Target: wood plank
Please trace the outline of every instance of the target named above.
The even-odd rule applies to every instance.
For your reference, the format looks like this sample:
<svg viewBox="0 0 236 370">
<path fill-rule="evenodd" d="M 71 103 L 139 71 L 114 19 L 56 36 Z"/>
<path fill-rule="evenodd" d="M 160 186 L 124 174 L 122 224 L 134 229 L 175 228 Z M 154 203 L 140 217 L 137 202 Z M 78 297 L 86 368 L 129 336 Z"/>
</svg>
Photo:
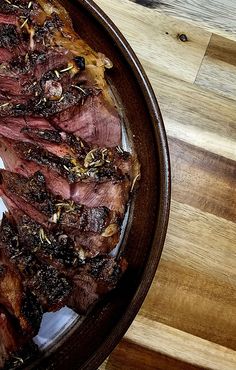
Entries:
<svg viewBox="0 0 236 370">
<path fill-rule="evenodd" d="M 216 1 L 212 0 L 199 1 L 191 0 L 177 0 L 129 0 L 135 3 L 151 9 L 154 9 L 158 12 L 172 16 L 182 20 L 186 20 L 210 31 L 231 39 L 236 40 L 236 2 L 233 0 Z"/>
<path fill-rule="evenodd" d="M 135 343 L 133 343 L 128 340 L 122 340 L 103 365 L 98 370 L 138 370 L 136 369 L 145 370 L 198 370 L 203 368 L 198 366 L 189 364 L 182 361 L 178 359 L 172 358 L 168 356 L 152 350 L 142 347 Z"/>
<path fill-rule="evenodd" d="M 230 98 L 236 100 L 236 42 L 227 39 L 216 35 L 213 35 L 210 42 L 195 82 L 200 86 L 207 90 L 213 91 L 219 94 Z"/>
<path fill-rule="evenodd" d="M 153 46 L 155 43 L 153 34 L 160 32 L 160 40 L 164 40 L 165 36 L 164 28 L 161 32 L 158 27 L 159 15 L 145 9 L 134 4 L 129 5 L 127 0 L 107 2 L 107 0 L 98 0 L 96 1 L 115 22 L 120 29 L 125 35 L 137 54 L 141 61 L 153 86 L 158 99 L 163 116 L 168 135 L 185 141 L 223 156 L 236 160 L 236 152 L 235 148 L 236 132 L 235 127 L 236 107 L 234 102 L 198 86 L 180 80 L 186 79 L 184 75 L 191 58 L 186 54 L 179 56 L 184 60 L 178 74 L 179 79 L 171 77 L 173 74 L 170 68 L 165 69 L 166 74 L 161 73 L 162 57 L 165 61 L 165 66 L 172 57 L 171 65 L 175 63 L 175 58 L 178 58 L 172 50 L 167 50 L 167 46 L 163 42 L 159 43 L 161 48 L 155 58 L 148 50 L 160 46 Z M 137 28 L 143 31 L 139 33 L 142 43 L 137 37 Z M 149 12 L 152 21 L 148 18 Z"/>
<path fill-rule="evenodd" d="M 172 197 L 176 200 L 201 210 L 207 212 L 234 222 L 236 222 L 236 162 L 217 155 L 179 140 L 169 138 L 169 145 L 171 156 L 173 186 Z M 184 188 L 189 190 L 184 192 Z"/>
<path fill-rule="evenodd" d="M 167 353 L 170 357 L 180 360 L 188 364 L 198 364 L 198 366 L 205 369 L 224 370 L 235 370 L 236 364 L 236 352 L 202 339 L 193 336 L 183 332 L 151 320 L 138 316 L 128 331 L 126 336 L 132 343 L 136 343 L 147 349 L 153 350 L 164 355 Z"/>
<path fill-rule="evenodd" d="M 236 106 L 234 101 L 205 90 L 197 86 L 157 73 L 156 69 L 151 69 L 148 64 L 143 63 L 155 91 L 161 110 L 168 135 L 190 143 L 191 144 L 236 161 L 236 152 L 235 148 L 236 138 L 235 122 L 236 112 Z"/>
<path fill-rule="evenodd" d="M 128 331 L 125 337 L 98 370 L 115 370 L 124 369 L 136 370 L 134 369 L 147 370 L 194 370 L 201 369 L 208 370 L 231 370 L 235 369 L 236 363 L 236 352 L 229 349 L 210 342 L 173 328 L 138 315 Z"/>
<path fill-rule="evenodd" d="M 236 252 L 235 248 L 236 232 L 236 224 L 206 213 L 172 200 L 172 207 L 167 237 L 161 261 L 151 288 L 140 312 L 141 315 L 153 320 L 157 321 L 230 348 L 236 350 Z"/>
<path fill-rule="evenodd" d="M 128 39 L 134 50 L 138 50 L 139 56 L 151 66 L 156 67 L 159 71 L 189 82 L 194 82 L 211 36 L 211 34 L 187 23 L 163 16 L 150 10 L 131 3 L 127 0 L 113 0 L 111 3 L 106 0 L 96 0 L 96 2 L 117 25 Z M 183 43 L 178 36 L 182 34 L 187 35 L 188 41 Z"/>
</svg>

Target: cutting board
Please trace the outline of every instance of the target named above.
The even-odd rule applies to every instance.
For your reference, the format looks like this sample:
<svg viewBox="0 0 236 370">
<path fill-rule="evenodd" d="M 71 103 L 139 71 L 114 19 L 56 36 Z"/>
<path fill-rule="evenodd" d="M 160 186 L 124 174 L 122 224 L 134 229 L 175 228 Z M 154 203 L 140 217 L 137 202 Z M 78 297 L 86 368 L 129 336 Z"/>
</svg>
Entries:
<svg viewBox="0 0 236 370">
<path fill-rule="evenodd" d="M 127 38 L 142 63 L 155 91 L 163 116 L 168 136 L 172 169 L 172 203 L 168 233 L 160 264 L 151 288 L 138 315 L 122 341 L 102 366 L 100 370 L 129 369 L 191 370 L 195 369 L 236 370 L 236 161 L 236 2 L 232 0 L 217 1 L 169 0 L 95 0 Z"/>
</svg>

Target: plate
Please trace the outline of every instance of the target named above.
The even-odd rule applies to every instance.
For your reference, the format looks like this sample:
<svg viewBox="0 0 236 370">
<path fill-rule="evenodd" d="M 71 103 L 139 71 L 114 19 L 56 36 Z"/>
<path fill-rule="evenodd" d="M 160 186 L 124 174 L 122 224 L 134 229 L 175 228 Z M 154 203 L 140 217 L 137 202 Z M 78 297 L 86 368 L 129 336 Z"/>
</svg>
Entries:
<svg viewBox="0 0 236 370">
<path fill-rule="evenodd" d="M 121 339 L 137 314 L 147 293 L 155 273 L 161 254 L 165 238 L 169 215 L 170 197 L 170 170 L 167 140 L 161 114 L 153 91 L 143 69 L 134 53 L 125 39 L 108 17 L 91 0 L 63 0 L 63 4 L 70 14 L 76 31 L 92 48 L 105 54 L 114 63 L 114 68 L 108 71 L 107 78 L 119 102 L 126 127 L 127 141 L 131 147 L 138 155 L 142 176 L 139 184 L 139 188 L 131 199 L 125 230 L 120 247 L 124 252 L 129 264 L 128 269 L 121 280 L 118 287 L 88 312 L 87 316 L 79 317 L 69 309 L 65 308 L 54 314 L 45 314 L 43 320 L 39 334 L 35 339 L 41 348 L 39 356 L 26 367 L 39 370 L 52 369 L 62 370 L 69 369 L 97 369 Z"/>
</svg>

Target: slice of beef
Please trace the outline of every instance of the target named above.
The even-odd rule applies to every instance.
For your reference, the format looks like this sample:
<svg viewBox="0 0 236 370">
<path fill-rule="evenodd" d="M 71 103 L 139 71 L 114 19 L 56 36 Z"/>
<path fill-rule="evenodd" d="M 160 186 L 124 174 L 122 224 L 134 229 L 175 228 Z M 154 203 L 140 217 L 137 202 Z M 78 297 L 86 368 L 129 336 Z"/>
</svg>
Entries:
<svg viewBox="0 0 236 370">
<path fill-rule="evenodd" d="M 86 262 L 79 270 L 78 274 L 73 279 L 75 287 L 72 294 L 69 298 L 67 305 L 73 309 L 78 313 L 83 314 L 100 298 L 116 287 L 117 284 L 127 267 L 127 262 L 122 258 L 117 261 L 113 258 L 106 255 L 103 255 L 92 259 L 86 260 Z"/>
<path fill-rule="evenodd" d="M 77 176 L 72 170 L 74 166 L 70 158 L 66 156 L 61 157 L 54 154 L 43 148 L 39 145 L 35 145 L 31 143 L 25 142 L 15 142 L 13 145 L 13 149 L 19 157 L 26 161 L 32 161 L 37 164 L 44 166 L 56 172 L 61 176 L 65 178 L 69 183 L 75 182 Z M 60 147 L 58 147 L 58 151 L 60 151 Z"/>
<path fill-rule="evenodd" d="M 121 144 L 121 127 L 117 111 L 111 111 L 110 107 L 106 103 L 105 105 L 103 97 L 100 93 L 98 96 L 89 96 L 83 105 L 71 107 L 57 114 L 50 120 L 63 131 L 73 133 L 88 142 L 94 144 L 101 146 L 114 147 Z"/>
<path fill-rule="evenodd" d="M 33 336 L 37 334 L 41 320 L 42 316 L 42 310 L 35 297 L 31 293 L 31 292 L 23 287 L 21 277 L 18 270 L 14 266 L 11 261 L 7 261 L 6 256 L 0 265 L 1 274 L 0 279 L 0 304 L 4 305 L 11 314 L 17 318 L 19 325 L 24 335 Z M 1 247 L 4 251 L 4 248 L 1 241 Z"/>
<path fill-rule="evenodd" d="M 124 216 L 127 207 L 127 203 L 129 198 L 129 193 L 131 186 L 130 180 L 126 179 L 125 180 L 115 183 L 111 181 L 105 182 L 101 184 L 95 182 L 87 183 L 82 183 L 82 182 L 74 184 L 71 188 L 71 199 L 76 203 L 80 203 L 84 204 L 88 207 L 96 207 L 101 204 L 110 209 L 118 213 L 121 217 Z"/>
<path fill-rule="evenodd" d="M 10 69 L 15 72 L 19 74 L 24 74 L 28 76 L 28 78 L 34 78 L 34 81 L 40 80 L 47 72 L 52 70 L 63 68 L 63 66 L 67 65 L 68 61 L 68 56 L 66 51 L 62 48 L 49 48 L 45 51 L 38 51 L 36 50 L 32 51 L 28 51 L 25 55 L 21 55 L 11 60 L 10 65 Z"/>
<path fill-rule="evenodd" d="M 22 209 L 21 210 L 43 226 L 53 228 L 54 225 L 58 225 L 67 232 L 84 239 L 87 244 L 81 246 L 85 248 L 89 253 L 98 254 L 102 245 L 102 250 L 106 247 L 106 252 L 112 250 L 118 242 L 120 231 L 121 219 L 117 214 L 102 206 L 92 208 L 86 207 L 80 204 L 69 202 L 54 196 L 46 188 L 44 176 L 40 173 L 36 173 L 32 178 L 27 178 L 20 175 L 3 170 L 1 170 L 1 189 L 4 195 L 14 203 L 16 208 Z M 100 241 L 104 241 L 104 246 Z"/>
<path fill-rule="evenodd" d="M 47 186 L 55 195 L 58 195 L 64 199 L 70 199 L 70 186 L 67 180 L 54 171 L 51 170 L 44 166 L 40 166 L 33 162 L 25 161 L 20 158 L 17 155 L 11 144 L 8 140 L 1 138 L 0 143 L 0 154 L 4 164 L 5 168 L 9 170 L 20 174 L 27 177 L 33 176 L 35 172 L 40 171 L 44 176 L 46 180 Z"/>
<path fill-rule="evenodd" d="M 13 139 L 13 140 L 30 141 L 30 137 L 27 133 L 27 130 L 39 130 L 37 131 L 43 130 L 47 131 L 48 130 L 52 130 L 52 128 L 48 121 L 42 118 L 22 117 L 15 117 L 7 116 L 5 117 L 0 117 L 0 135 L 6 138 Z M 33 137 L 31 141 L 35 141 L 35 137 Z M 9 144 L 10 146 L 10 141 Z"/>
<path fill-rule="evenodd" d="M 22 332 L 15 317 L 8 312 L 4 306 L 0 305 L 0 368 L 6 370 L 10 370 L 17 369 L 23 365 L 21 364 L 27 364 L 30 358 L 36 355 L 38 352 L 37 346 Z"/>
<path fill-rule="evenodd" d="M 37 84 L 48 71 L 53 70 L 67 64 L 68 56 L 66 55 L 64 50 L 51 49 L 46 52 L 40 51 L 32 51 L 22 55 L 22 54 L 12 58 L 9 63 L 2 64 L 0 70 L 0 91 L 7 92 L 9 96 L 18 96 L 21 98 L 22 96 L 35 99 L 35 100 L 30 101 L 29 107 L 34 107 L 36 112 L 39 110 L 38 100 L 33 96 L 43 92 L 42 88 Z M 12 109 L 12 114 L 19 114 L 19 109 L 15 108 L 15 104 Z M 7 112 L 11 114 L 11 111 Z"/>
<path fill-rule="evenodd" d="M 37 145 L 30 142 L 13 141 L 9 139 L 3 142 L 9 145 L 16 154 L 18 156 L 25 161 L 31 161 L 50 170 L 57 172 L 61 176 L 65 178 L 70 183 L 74 183 L 80 181 L 102 182 L 111 180 L 114 182 L 121 181 L 130 176 L 132 165 L 129 159 L 131 157 L 128 155 L 127 159 L 119 158 L 113 155 L 112 151 L 105 148 L 101 148 L 93 149 L 83 158 L 78 159 L 75 153 L 65 145 L 47 144 L 45 149 L 39 144 Z"/>
<path fill-rule="evenodd" d="M 82 312 L 107 292 L 115 288 L 119 279 L 127 267 L 126 261 L 122 258 L 117 262 L 115 258 L 104 255 L 94 258 L 78 259 L 78 255 L 72 241 L 66 241 L 68 247 L 73 251 L 74 255 L 69 256 L 69 266 L 66 264 L 65 257 L 64 241 L 60 240 L 66 236 L 61 233 L 57 239 L 57 232 L 52 233 L 40 232 L 40 226 L 35 223 L 28 217 L 19 213 L 14 213 L 14 218 L 9 215 L 4 216 L 0 232 L 0 237 L 2 252 L 4 256 L 4 260 L 11 264 L 15 271 L 19 271 L 19 275 L 22 278 L 23 286 L 30 290 L 40 303 L 45 310 L 54 310 L 61 307 L 61 305 L 67 303 L 78 312 Z M 44 260 L 51 254 L 52 259 L 57 259 L 60 265 L 53 267 L 49 258 L 48 263 Z M 56 241 L 60 242 L 55 252 L 52 246 L 56 246 Z M 77 267 L 73 265 L 73 260 L 77 256 Z M 52 244 L 51 249 L 47 249 L 45 243 Z M 69 269 L 73 266 L 74 270 Z M 64 265 L 62 268 L 62 259 Z M 27 313 L 27 307 L 24 312 Z"/>
<path fill-rule="evenodd" d="M 76 247 L 74 239 L 59 228 L 55 228 L 53 232 L 42 227 L 42 225 L 33 220 L 22 212 L 16 209 L 15 208 L 13 216 L 17 226 L 19 241 L 23 245 L 30 250 L 33 248 L 34 253 L 38 256 L 39 259 L 45 261 L 68 276 L 72 276 L 80 265 L 84 263 L 84 259 L 77 247 Z"/>
<path fill-rule="evenodd" d="M 91 181 L 86 183 L 82 182 L 78 182 L 70 186 L 67 179 L 63 178 L 57 168 L 57 172 L 51 169 L 52 166 L 43 166 L 34 162 L 25 160 L 20 158 L 14 147 L 14 142 L 5 139 L 1 139 L 0 152 L 2 158 L 7 169 L 16 172 L 25 176 L 31 176 L 37 171 L 41 171 L 45 177 L 47 186 L 54 194 L 59 195 L 65 199 L 71 198 L 74 202 L 86 205 L 88 207 L 97 207 L 102 205 L 118 213 L 122 217 L 124 215 L 132 183 L 135 175 L 133 160 L 129 154 L 128 159 L 123 159 L 116 155 L 115 159 L 115 163 L 119 165 L 120 171 L 122 171 L 124 178 L 123 180 L 115 181 L 112 180 L 101 183 L 95 181 Z M 54 144 L 53 152 L 62 155 L 63 146 Z M 87 147 L 85 152 L 79 151 L 78 155 L 80 159 L 84 157 L 89 148 Z M 67 172 L 63 166 L 65 164 L 61 160 L 61 166 L 63 173 Z M 38 150 L 38 154 L 39 162 L 43 162 L 40 156 L 40 150 Z M 32 154 L 26 152 L 26 157 Z M 69 162 L 69 166 L 66 166 L 68 169 L 71 164 Z M 57 162 L 57 156 L 56 158 L 55 166 Z M 91 155 L 87 157 L 91 159 Z M 96 160 L 99 160 L 98 155 Z"/>
<path fill-rule="evenodd" d="M 69 156 L 73 158 L 74 157 L 77 159 L 84 160 L 85 157 L 90 150 L 90 146 L 85 141 L 80 138 L 75 136 L 75 135 L 56 130 L 51 127 L 45 129 L 39 125 L 37 127 L 33 127 L 28 125 L 26 127 L 22 127 L 21 132 L 35 142 L 43 146 L 50 152 L 60 157 Z"/>
<path fill-rule="evenodd" d="M 2 221 L 0 235 L 2 254 L 4 255 L 4 259 L 8 261 L 21 276 L 23 286 L 29 290 L 37 299 L 37 302 L 43 307 L 44 311 L 52 311 L 61 308 L 65 303 L 66 298 L 70 293 L 72 288 L 71 283 L 64 275 L 59 273 L 56 269 L 49 264 L 41 261 L 37 258 L 33 250 L 33 245 L 31 250 L 27 249 L 24 245 L 20 243 L 16 226 L 11 216 L 6 216 Z M 27 306 L 30 302 L 29 301 L 25 303 L 25 313 L 27 310 Z M 33 306 L 30 312 L 33 313 L 33 308 L 38 306 Z"/>
</svg>

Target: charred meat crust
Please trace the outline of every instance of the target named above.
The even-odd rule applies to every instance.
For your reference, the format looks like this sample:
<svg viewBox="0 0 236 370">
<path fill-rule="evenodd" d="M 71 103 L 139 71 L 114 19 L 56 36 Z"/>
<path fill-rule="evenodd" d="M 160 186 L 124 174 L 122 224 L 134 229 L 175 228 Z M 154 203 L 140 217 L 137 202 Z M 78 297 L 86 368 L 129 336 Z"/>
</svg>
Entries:
<svg viewBox="0 0 236 370">
<path fill-rule="evenodd" d="M 59 229 L 53 231 L 53 233 L 48 230 L 46 230 L 38 223 L 34 221 L 26 215 L 22 213 L 17 212 L 15 216 L 19 238 L 20 243 L 24 244 L 28 249 L 32 249 L 32 245 L 34 252 L 39 258 L 44 260 L 55 266 L 57 268 L 61 270 L 67 269 L 67 273 L 73 274 L 73 270 L 85 262 L 81 259 L 79 253 L 76 249 L 75 243 L 73 239 L 69 236 Z"/>
<path fill-rule="evenodd" d="M 74 293 L 69 298 L 67 305 L 83 315 L 86 312 L 90 306 L 94 304 L 97 300 L 113 289 L 117 284 L 118 280 L 119 280 L 126 269 L 127 265 L 126 261 L 121 257 L 117 262 L 114 258 L 107 256 L 102 256 L 96 257 L 92 259 L 86 260 L 86 263 L 79 269 L 79 273 L 74 276 Z"/>
<path fill-rule="evenodd" d="M 77 232 L 86 232 L 103 233 L 110 224 L 117 224 L 116 234 L 119 230 L 120 220 L 118 216 L 107 208 L 102 206 L 91 208 L 73 202 L 67 201 L 55 196 L 47 189 L 44 176 L 39 172 L 35 173 L 31 178 L 28 178 L 18 174 L 9 172 L 5 170 L 0 170 L 1 184 L 2 191 L 14 202 L 14 198 L 21 198 L 31 206 L 31 205 L 45 216 L 46 216 L 49 223 L 61 225 L 62 229 L 73 230 L 77 230 Z"/>
<path fill-rule="evenodd" d="M 40 165 L 45 166 L 51 170 L 55 171 L 65 178 L 71 184 L 80 181 L 95 181 L 97 182 L 112 181 L 116 182 L 125 180 L 125 178 L 129 178 L 129 174 L 123 173 L 121 169 L 117 167 L 116 162 L 121 161 L 128 161 L 130 157 L 129 153 L 123 152 L 122 154 L 116 152 L 114 157 L 114 152 L 105 148 L 95 148 L 86 153 L 84 145 L 79 139 L 75 140 L 72 135 L 66 136 L 66 141 L 72 141 L 78 156 L 69 156 L 60 157 L 37 145 L 27 142 L 13 142 L 13 147 L 17 154 L 23 159 L 27 161 L 32 161 Z M 45 140 L 50 141 L 50 134 L 52 138 L 51 142 L 55 142 L 55 133 L 47 131 L 40 131 L 34 132 L 37 136 L 41 135 Z M 33 130 L 27 128 L 22 131 L 28 134 L 28 133 L 32 135 Z"/>
<path fill-rule="evenodd" d="M 64 265 L 63 269 L 53 267 L 41 259 L 42 254 L 48 254 L 45 249 L 44 242 L 49 242 L 53 243 L 53 239 L 50 234 L 46 237 L 41 234 L 35 235 L 35 226 L 38 232 L 38 225 L 32 224 L 32 221 L 25 215 L 21 215 L 22 219 L 22 224 L 17 224 L 12 216 L 8 215 L 4 215 L 0 232 L 0 239 L 1 245 L 4 250 L 4 255 L 19 273 L 22 278 L 24 287 L 32 292 L 27 299 L 22 302 L 22 311 L 29 321 L 37 323 L 42 313 L 41 309 L 51 311 L 59 308 L 66 303 L 78 312 L 83 312 L 86 304 L 86 309 L 100 297 L 107 292 L 114 288 L 122 274 L 126 268 L 126 262 L 121 258 L 118 262 L 113 258 L 106 255 L 102 255 L 91 259 L 80 260 L 73 273 L 71 269 Z M 78 296 L 78 291 L 83 289 L 82 282 L 86 280 L 91 282 L 91 290 L 86 286 L 88 301 L 84 299 L 84 294 Z M 24 224 L 33 231 L 33 235 L 27 234 L 24 229 Z M 33 311 L 30 316 L 28 311 L 30 306 Z M 35 244 L 35 240 L 37 244 L 33 250 L 31 242 Z M 76 255 L 76 249 L 74 249 L 74 255 Z"/>
<path fill-rule="evenodd" d="M 16 46 L 18 46 L 21 41 L 19 34 L 17 31 L 17 27 L 15 25 L 9 24 L 0 24 L 0 47 L 8 49 L 12 51 Z"/>
<path fill-rule="evenodd" d="M 55 130 L 50 130 L 46 129 L 44 130 L 39 128 L 35 128 L 29 127 L 26 126 L 21 129 L 21 133 L 22 132 L 26 135 L 32 139 L 36 140 L 41 140 L 52 143 L 60 144 L 64 143 L 63 142 L 62 138 L 59 132 Z"/>
<path fill-rule="evenodd" d="M 54 268 L 48 264 L 39 260 L 34 253 L 27 249 L 24 245 L 20 244 L 18 234 L 16 230 L 16 225 L 5 215 L 2 222 L 0 233 L 0 237 L 1 247 L 4 252 L 4 256 L 9 259 L 9 263 L 13 264 L 15 268 L 19 273 L 23 280 L 23 285 L 29 289 L 33 295 L 35 295 L 45 311 L 59 308 L 63 306 L 66 298 L 70 293 L 72 288 L 70 282 Z M 24 308 L 27 309 L 27 304 Z"/>
</svg>

